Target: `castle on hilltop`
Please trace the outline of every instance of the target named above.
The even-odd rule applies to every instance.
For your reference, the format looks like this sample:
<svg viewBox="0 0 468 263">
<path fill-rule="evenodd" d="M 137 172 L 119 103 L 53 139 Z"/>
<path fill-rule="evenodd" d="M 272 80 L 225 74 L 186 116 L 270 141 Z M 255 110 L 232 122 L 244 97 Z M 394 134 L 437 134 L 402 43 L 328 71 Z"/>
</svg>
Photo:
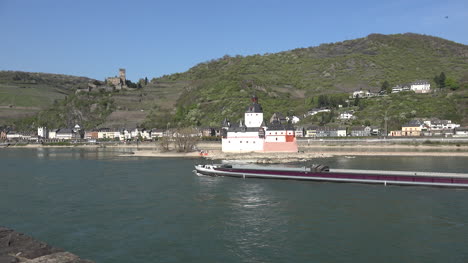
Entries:
<svg viewBox="0 0 468 263">
<path fill-rule="evenodd" d="M 85 88 L 80 88 L 76 90 L 76 93 L 97 92 L 101 91 L 110 92 L 117 91 L 115 90 L 129 89 L 126 83 L 127 83 L 126 76 L 126 71 L 124 68 L 120 68 L 119 71 L 119 76 L 105 78 L 105 82 L 99 81 L 95 81 L 91 83 L 88 83 L 87 87 Z"/>
<path fill-rule="evenodd" d="M 127 87 L 126 82 L 126 71 L 124 68 L 120 68 L 119 71 L 119 76 L 111 77 L 106 78 L 106 84 L 109 85 L 113 86 L 117 89 L 115 90 L 120 90 Z"/>
</svg>

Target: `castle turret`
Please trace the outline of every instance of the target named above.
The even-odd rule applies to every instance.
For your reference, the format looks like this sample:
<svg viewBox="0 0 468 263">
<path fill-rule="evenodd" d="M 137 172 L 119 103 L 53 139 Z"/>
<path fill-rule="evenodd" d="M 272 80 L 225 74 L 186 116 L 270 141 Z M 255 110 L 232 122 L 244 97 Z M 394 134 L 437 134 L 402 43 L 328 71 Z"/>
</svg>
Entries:
<svg viewBox="0 0 468 263">
<path fill-rule="evenodd" d="M 258 102 L 258 97 L 254 94 L 251 99 L 252 103 L 251 105 L 247 107 L 247 109 L 245 113 L 245 126 L 248 127 L 260 127 L 263 121 L 263 111 L 261 106 Z"/>
<path fill-rule="evenodd" d="M 121 84 L 125 85 L 126 81 L 126 70 L 124 68 L 120 68 L 119 71 L 119 76 L 121 83 Z"/>
</svg>

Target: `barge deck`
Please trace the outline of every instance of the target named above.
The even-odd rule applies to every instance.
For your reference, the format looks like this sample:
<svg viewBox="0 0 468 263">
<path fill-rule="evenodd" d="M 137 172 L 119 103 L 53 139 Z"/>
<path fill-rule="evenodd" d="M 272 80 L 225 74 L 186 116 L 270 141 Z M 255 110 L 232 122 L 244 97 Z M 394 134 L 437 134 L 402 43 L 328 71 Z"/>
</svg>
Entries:
<svg viewBox="0 0 468 263">
<path fill-rule="evenodd" d="M 260 178 L 283 179 L 308 180 L 319 181 L 342 182 L 367 183 L 390 185 L 416 185 L 448 187 L 468 188 L 468 174 L 464 173 L 444 173 L 411 171 L 393 171 L 371 170 L 339 169 L 330 169 L 326 166 L 304 167 L 297 168 L 285 167 L 247 167 L 243 166 L 235 167 L 231 165 L 219 164 L 221 165 L 195 165 L 195 171 L 199 174 L 213 176 L 226 176 L 246 178 Z"/>
</svg>

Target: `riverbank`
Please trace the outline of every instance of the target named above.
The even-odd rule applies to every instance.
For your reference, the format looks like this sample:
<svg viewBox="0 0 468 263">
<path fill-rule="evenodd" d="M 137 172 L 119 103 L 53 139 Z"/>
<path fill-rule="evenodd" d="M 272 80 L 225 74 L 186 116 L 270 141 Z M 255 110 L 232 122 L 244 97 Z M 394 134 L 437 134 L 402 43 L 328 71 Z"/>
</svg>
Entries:
<svg viewBox="0 0 468 263">
<path fill-rule="evenodd" d="M 322 143 L 311 143 L 309 144 L 305 141 L 300 141 L 298 144 L 299 151 L 306 151 L 309 149 L 314 149 L 318 148 L 325 149 L 352 149 L 353 151 L 367 149 L 400 149 L 417 151 L 422 150 L 466 151 L 468 152 L 468 144 L 440 144 L 436 143 L 432 144 L 398 144 L 394 143 L 390 144 L 372 143 L 357 142 L 344 144 L 340 143 L 332 143 L 328 142 Z M 116 148 L 144 150 L 150 149 L 159 151 L 161 148 L 157 142 L 145 142 L 141 143 L 110 143 L 88 144 L 26 144 L 14 145 L 16 144 L 3 145 L 2 148 Z M 221 150 L 221 142 L 201 142 L 197 144 L 197 148 L 201 150 L 210 151 Z"/>
<path fill-rule="evenodd" d="M 36 240 L 31 237 L 8 228 L 0 226 L 0 262 L 16 262 L 33 263 L 54 262 L 58 263 L 62 262 L 73 263 L 94 263 L 91 261 L 82 259 L 71 253 L 58 248 L 53 247 L 43 242 Z"/>
<path fill-rule="evenodd" d="M 186 153 L 149 151 L 145 150 L 135 151 L 131 154 L 123 154 L 119 156 L 125 156 L 165 158 L 205 158 L 211 160 L 235 160 L 253 163 L 285 163 L 306 161 L 311 159 L 324 158 L 336 156 L 342 156 L 348 158 L 352 158 L 355 156 L 409 156 L 407 157 L 427 156 L 468 157 L 468 152 L 446 151 L 448 152 L 434 151 L 423 152 L 409 151 L 406 148 L 405 151 L 395 151 L 395 147 L 392 151 L 377 151 L 358 149 L 354 149 L 335 151 L 331 151 L 327 148 L 324 148 L 323 151 L 302 151 L 295 153 L 258 153 L 254 152 L 246 153 L 224 153 L 219 150 L 206 151 L 207 155 L 202 155 L 198 152 Z"/>
<path fill-rule="evenodd" d="M 239 160 L 244 162 L 265 163 L 282 163 L 297 162 L 320 158 L 325 158 L 335 156 L 343 156 L 347 158 L 352 158 L 355 156 L 406 156 L 410 157 L 419 156 L 438 156 L 461 157 L 468 157 L 468 145 L 463 145 L 417 144 L 413 145 L 403 144 L 388 144 L 356 143 L 352 145 L 348 144 L 344 145 L 307 144 L 303 142 L 299 143 L 299 152 L 295 153 L 258 153 L 254 152 L 246 153 L 222 153 L 220 142 L 200 142 L 197 146 L 197 151 L 186 153 L 181 153 L 173 151 L 162 151 L 157 143 L 153 142 L 149 143 L 132 143 L 126 144 L 114 143 L 79 145 L 69 145 L 65 146 L 32 144 L 30 145 L 11 147 L 14 148 L 65 148 L 70 147 L 74 148 L 95 149 L 111 149 L 117 151 L 122 148 L 122 152 L 119 156 L 128 158 L 135 157 L 176 158 L 204 158 L 212 160 Z M 200 150 L 204 153 L 200 155 Z"/>
</svg>

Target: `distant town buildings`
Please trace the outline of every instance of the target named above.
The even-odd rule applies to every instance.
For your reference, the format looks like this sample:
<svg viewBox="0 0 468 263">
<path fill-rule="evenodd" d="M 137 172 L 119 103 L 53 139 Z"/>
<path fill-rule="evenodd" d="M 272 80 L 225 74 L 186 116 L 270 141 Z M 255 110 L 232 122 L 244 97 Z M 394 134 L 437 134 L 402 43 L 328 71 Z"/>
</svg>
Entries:
<svg viewBox="0 0 468 263">
<path fill-rule="evenodd" d="M 399 84 L 391 88 L 391 93 L 396 93 L 406 91 L 413 91 L 413 92 L 422 94 L 431 92 L 430 85 L 431 84 L 427 81 L 421 80 L 410 83 L 404 84 Z M 350 98 L 354 99 L 359 98 L 369 98 L 379 96 L 385 96 L 386 91 L 382 91 L 378 93 L 373 93 L 368 90 L 359 90 L 351 93 Z"/>
<path fill-rule="evenodd" d="M 360 122 L 349 122 L 356 119 L 354 110 L 350 110 L 350 101 L 346 100 L 349 109 L 339 109 L 343 106 L 338 104 L 338 115 L 335 120 L 341 120 L 335 124 L 349 127 L 309 126 L 294 127 L 293 124 L 298 124 L 301 120 L 296 116 L 286 116 L 279 112 L 274 112 L 266 125 L 263 116 L 263 111 L 255 96 L 255 101 L 247 109 L 244 120 L 237 121 L 232 123 L 226 119 L 220 127 L 208 127 L 200 128 L 198 133 L 192 136 L 215 137 L 222 137 L 223 147 L 226 151 L 264 151 L 273 150 L 281 144 L 270 144 L 278 142 L 295 142 L 295 137 L 315 138 L 357 136 L 355 137 L 376 136 L 417 137 L 421 136 L 468 137 L 468 128 L 448 120 L 441 120 L 437 118 L 424 118 L 414 119 L 402 125 L 401 130 L 384 131 L 378 127 L 368 126 L 349 126 Z M 85 140 L 94 141 L 104 140 L 119 141 L 142 140 L 156 140 L 161 137 L 171 137 L 176 135 L 173 130 L 165 129 L 119 128 L 120 129 L 103 128 L 88 130 L 83 130 L 78 124 L 73 127 L 64 127 L 58 128 L 38 127 L 37 132 L 19 131 L 8 129 L 0 129 L 0 141 L 28 141 L 32 142 L 51 141 Z M 126 70 L 121 67 L 118 76 L 106 78 L 105 82 L 96 81 L 88 84 L 88 88 L 78 89 L 77 92 L 115 91 L 127 87 Z M 392 88 L 392 94 L 404 91 L 411 91 L 421 94 L 431 93 L 430 82 L 423 80 L 397 85 Z M 353 91 L 350 97 L 354 99 L 361 98 L 369 98 L 377 96 L 385 96 L 385 90 L 375 94 L 368 90 Z M 327 107 L 309 109 L 303 116 L 307 117 L 322 113 L 332 113 L 331 109 Z M 248 140 L 243 138 L 253 138 Z"/>
<path fill-rule="evenodd" d="M 446 137 L 451 136 L 460 137 L 464 136 L 464 127 L 460 128 L 460 124 L 452 123 L 452 120 L 442 120 L 435 118 L 431 118 L 429 119 L 415 119 L 410 121 L 402 126 L 401 130 L 390 131 L 388 135 L 391 136 L 405 136 L 409 137 L 420 136 L 441 136 Z"/>
</svg>

